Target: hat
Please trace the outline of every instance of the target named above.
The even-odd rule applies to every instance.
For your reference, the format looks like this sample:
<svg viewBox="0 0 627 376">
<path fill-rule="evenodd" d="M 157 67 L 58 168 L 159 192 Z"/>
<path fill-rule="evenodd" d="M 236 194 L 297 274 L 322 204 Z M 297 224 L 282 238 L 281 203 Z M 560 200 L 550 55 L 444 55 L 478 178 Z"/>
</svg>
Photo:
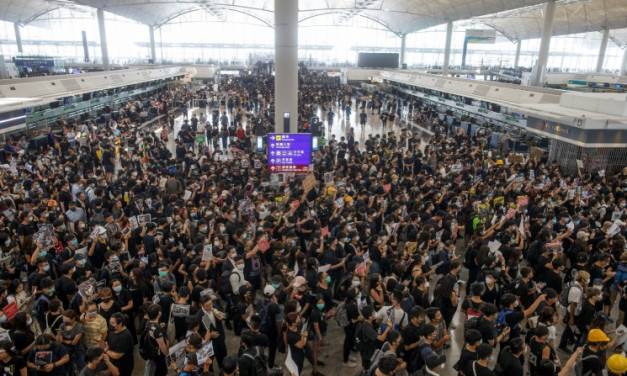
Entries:
<svg viewBox="0 0 627 376">
<path fill-rule="evenodd" d="M 607 363 L 607 367 L 611 372 L 619 375 L 627 372 L 627 359 L 624 355 L 620 354 L 613 354 L 608 358 Z"/>
<path fill-rule="evenodd" d="M 496 160 L 496 162 L 495 162 L 497 166 L 501 166 L 505 164 L 504 163 L 503 160 L 499 159 L 500 160 Z"/>
<path fill-rule="evenodd" d="M 297 289 L 307 284 L 307 282 L 305 278 L 301 276 L 296 276 L 292 282 L 293 287 Z"/>
<path fill-rule="evenodd" d="M 50 207 L 55 207 L 57 206 L 57 202 L 55 200 L 51 199 L 49 201 L 48 199 L 47 205 Z"/>
<path fill-rule="evenodd" d="M 588 342 L 598 343 L 601 342 L 609 342 L 610 340 L 609 338 L 602 330 L 598 329 L 593 329 L 589 331 L 588 336 Z"/>
<path fill-rule="evenodd" d="M 275 292 L 276 290 L 272 285 L 268 284 L 264 287 L 264 288 L 263 292 L 265 296 L 272 296 Z"/>
<path fill-rule="evenodd" d="M 345 195 L 344 198 L 343 197 L 345 203 L 351 203 L 353 202 L 353 198 L 349 195 Z"/>
</svg>

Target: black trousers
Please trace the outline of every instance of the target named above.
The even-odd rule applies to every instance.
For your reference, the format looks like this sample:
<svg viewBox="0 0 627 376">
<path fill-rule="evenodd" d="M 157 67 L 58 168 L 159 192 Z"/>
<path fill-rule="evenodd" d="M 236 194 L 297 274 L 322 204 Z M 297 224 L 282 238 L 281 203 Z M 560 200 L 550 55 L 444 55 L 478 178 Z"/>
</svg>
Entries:
<svg viewBox="0 0 627 376">
<path fill-rule="evenodd" d="M 344 363 L 348 361 L 351 351 L 355 345 L 355 328 L 356 330 L 355 324 L 351 323 L 344 328 L 345 335 L 343 347 L 343 357 Z"/>
</svg>

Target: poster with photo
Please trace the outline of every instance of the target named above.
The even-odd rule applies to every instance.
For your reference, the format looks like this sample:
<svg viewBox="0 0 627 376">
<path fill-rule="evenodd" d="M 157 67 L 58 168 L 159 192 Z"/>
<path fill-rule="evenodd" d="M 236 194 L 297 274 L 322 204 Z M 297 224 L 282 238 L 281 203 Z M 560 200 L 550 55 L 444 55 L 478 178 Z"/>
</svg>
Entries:
<svg viewBox="0 0 627 376">
<path fill-rule="evenodd" d="M 189 316 L 190 310 L 190 305 L 188 304 L 173 304 L 171 309 L 171 313 L 173 317 L 185 317 Z"/>
<path fill-rule="evenodd" d="M 197 355 L 198 365 L 201 366 L 205 364 L 208 360 L 210 358 L 214 356 L 214 351 L 212 341 L 208 341 L 199 351 L 198 349 Z"/>
<path fill-rule="evenodd" d="M 169 348 L 168 357 L 168 364 L 172 365 L 173 364 L 177 365 L 176 366 L 178 370 L 184 367 L 185 357 L 185 350 L 187 342 L 188 341 L 184 340 L 177 343 Z"/>
</svg>

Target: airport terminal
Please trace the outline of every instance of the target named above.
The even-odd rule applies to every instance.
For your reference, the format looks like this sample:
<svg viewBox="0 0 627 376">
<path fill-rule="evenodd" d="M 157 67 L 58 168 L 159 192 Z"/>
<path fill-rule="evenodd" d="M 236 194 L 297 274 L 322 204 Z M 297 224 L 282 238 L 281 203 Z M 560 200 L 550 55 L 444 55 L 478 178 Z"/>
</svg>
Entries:
<svg viewBox="0 0 627 376">
<path fill-rule="evenodd" d="M 0 376 L 238 376 L 579 376 L 627 376 L 627 0 L 0 0 Z"/>
</svg>

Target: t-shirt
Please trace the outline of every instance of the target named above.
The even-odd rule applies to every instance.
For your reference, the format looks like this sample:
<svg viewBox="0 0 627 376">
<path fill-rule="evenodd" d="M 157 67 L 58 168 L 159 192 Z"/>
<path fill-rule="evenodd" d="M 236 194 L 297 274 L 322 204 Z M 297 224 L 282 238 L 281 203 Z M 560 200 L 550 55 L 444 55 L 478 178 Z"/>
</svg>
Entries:
<svg viewBox="0 0 627 376">
<path fill-rule="evenodd" d="M 582 355 L 582 359 L 586 359 L 582 361 L 582 369 L 584 375 L 595 376 L 601 376 L 604 368 L 604 365 L 601 360 L 600 353 L 591 351 L 588 346 L 585 346 Z"/>
<path fill-rule="evenodd" d="M 498 363 L 500 366 L 502 371 L 501 374 L 509 376 L 523 376 L 523 366 L 524 360 L 523 356 L 519 357 L 514 356 L 508 349 L 501 352 Z"/>
<path fill-rule="evenodd" d="M 62 358 L 67 354 L 68 354 L 66 348 L 63 346 L 52 343 L 48 350 L 39 350 L 34 348 L 30 352 L 28 356 L 28 361 L 34 364 L 38 365 L 42 365 L 53 363 L 58 361 Z M 55 368 L 50 372 L 46 372 L 40 371 L 33 373 L 36 375 L 41 375 L 60 376 L 66 374 L 66 365 Z"/>
<path fill-rule="evenodd" d="M 472 361 L 474 362 L 469 362 L 466 367 L 463 371 L 466 376 L 493 376 L 495 375 L 493 371 L 492 371 L 488 368 L 481 365 L 476 361 Z"/>
<path fill-rule="evenodd" d="M 5 363 L 5 362 L 0 361 L 0 376 L 9 376 L 20 375 L 19 371 L 27 366 L 26 361 L 23 357 L 15 356 L 9 361 Z"/>
<path fill-rule="evenodd" d="M 287 343 L 289 347 L 292 359 L 297 365 L 301 369 L 304 363 L 305 353 L 304 348 L 300 349 L 294 345 L 302 339 L 300 333 L 288 330 L 286 337 L 287 337 Z"/>
<path fill-rule="evenodd" d="M 111 374 L 108 370 L 105 363 L 101 361 L 95 369 L 92 369 L 86 366 L 83 369 L 80 373 L 79 376 L 110 376 Z"/>
<path fill-rule="evenodd" d="M 468 350 L 465 345 L 460 355 L 460 357 L 457 364 L 455 365 L 455 369 L 462 372 L 467 368 L 467 366 L 477 359 L 477 353 L 469 350 Z"/>
<path fill-rule="evenodd" d="M 568 301 L 569 305 L 576 302 L 577 306 L 575 312 L 576 315 L 578 315 L 582 308 L 583 302 L 583 289 L 578 285 L 580 284 L 576 283 L 569 288 L 568 295 Z"/>
<path fill-rule="evenodd" d="M 588 327 L 592 322 L 596 313 L 595 306 L 588 301 L 586 301 L 582 306 L 581 310 L 579 314 L 575 319 L 576 325 L 581 329 L 583 329 L 586 333 Z"/>
<path fill-rule="evenodd" d="M 497 337 L 497 333 L 496 328 L 494 323 L 484 318 L 480 318 L 477 326 L 477 330 L 481 333 L 483 342 L 488 344 L 488 341 L 493 340 Z"/>
<path fill-rule="evenodd" d="M 118 333 L 110 332 L 108 338 L 109 349 L 114 352 L 123 354 L 122 358 L 110 360 L 119 370 L 122 375 L 131 374 L 134 366 L 134 344 L 132 336 L 128 329 L 125 329 Z"/>
</svg>

